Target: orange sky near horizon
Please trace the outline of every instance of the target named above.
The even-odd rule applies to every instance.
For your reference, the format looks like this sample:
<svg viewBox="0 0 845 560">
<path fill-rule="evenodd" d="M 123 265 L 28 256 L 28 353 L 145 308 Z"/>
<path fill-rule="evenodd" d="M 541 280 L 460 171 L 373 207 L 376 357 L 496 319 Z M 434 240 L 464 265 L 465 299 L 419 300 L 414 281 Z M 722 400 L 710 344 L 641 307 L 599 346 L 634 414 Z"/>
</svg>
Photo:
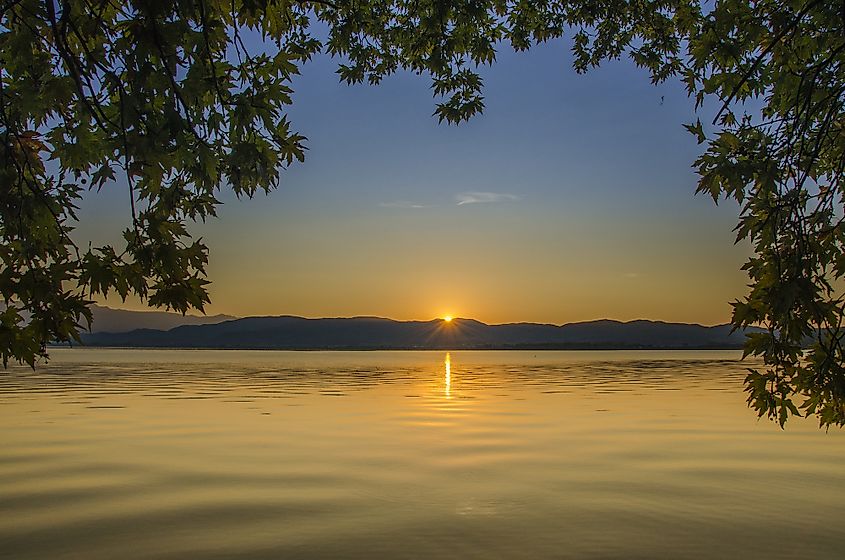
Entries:
<svg viewBox="0 0 845 560">
<path fill-rule="evenodd" d="M 206 313 L 242 316 L 269 315 L 295 315 L 307 317 L 378 316 L 401 320 L 424 320 L 448 316 L 478 319 L 486 323 L 533 322 L 558 324 L 605 318 L 624 320 L 645 319 L 718 325 L 730 320 L 730 302 L 745 293 L 746 276 L 739 268 L 747 256 L 747 248 L 733 245 L 729 227 L 723 222 L 680 230 L 667 224 L 647 234 L 634 230 L 628 239 L 588 238 L 575 243 L 561 243 L 567 232 L 551 233 L 533 217 L 520 218 L 512 215 L 510 228 L 488 238 L 490 249 L 483 250 L 472 235 L 452 238 L 450 252 L 440 250 L 442 240 L 428 240 L 409 252 L 398 249 L 406 242 L 401 231 L 385 237 L 362 222 L 350 226 L 339 250 L 315 235 L 309 239 L 307 223 L 294 220 L 272 226 L 291 235 L 273 239 L 254 232 L 250 251 L 230 236 L 207 232 L 212 255 L 209 270 L 211 300 Z M 136 300 L 124 303 L 113 297 L 104 302 L 113 307 L 144 309 Z M 712 236 L 721 236 L 722 248 L 714 245 Z M 223 216 L 219 228 L 224 231 L 228 217 Z M 279 255 L 278 259 L 265 258 L 268 253 Z M 575 229 L 590 230 L 586 224 Z"/>
</svg>

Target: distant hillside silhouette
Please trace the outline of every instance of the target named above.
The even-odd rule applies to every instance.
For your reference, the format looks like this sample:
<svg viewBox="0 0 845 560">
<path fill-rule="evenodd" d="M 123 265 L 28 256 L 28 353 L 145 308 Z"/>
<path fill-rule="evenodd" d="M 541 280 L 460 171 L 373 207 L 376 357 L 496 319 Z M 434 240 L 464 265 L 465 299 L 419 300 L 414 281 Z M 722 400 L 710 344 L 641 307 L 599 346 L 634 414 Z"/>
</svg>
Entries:
<svg viewBox="0 0 845 560">
<path fill-rule="evenodd" d="M 235 319 L 235 317 L 224 315 L 206 316 L 184 315 L 172 312 L 150 311 L 134 311 L 110 308 L 104 306 L 92 305 L 93 319 L 91 332 L 100 332 L 121 333 L 141 329 L 152 329 L 165 331 L 183 325 L 195 325 L 212 324 Z"/>
<path fill-rule="evenodd" d="M 251 317 L 203 325 L 185 325 L 167 330 L 139 329 L 124 333 L 97 333 L 83 335 L 85 344 L 94 346 L 259 349 L 507 349 L 514 348 L 537 349 L 630 349 L 639 348 L 674 349 L 741 348 L 745 334 L 732 332 L 729 325 L 707 327 L 702 325 L 641 320 L 626 322 L 602 320 L 561 325 L 522 323 L 490 325 L 471 319 L 416 321 L 401 321 L 372 317 L 310 319 L 291 316 Z"/>
</svg>

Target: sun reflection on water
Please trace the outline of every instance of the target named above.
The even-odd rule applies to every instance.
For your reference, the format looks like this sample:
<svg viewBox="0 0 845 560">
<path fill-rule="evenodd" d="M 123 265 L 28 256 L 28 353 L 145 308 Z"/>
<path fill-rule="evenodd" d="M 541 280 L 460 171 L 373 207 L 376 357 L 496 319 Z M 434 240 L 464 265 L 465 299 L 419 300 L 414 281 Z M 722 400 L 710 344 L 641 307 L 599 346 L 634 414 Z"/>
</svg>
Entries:
<svg viewBox="0 0 845 560">
<path fill-rule="evenodd" d="M 451 398 L 451 357 L 449 352 L 446 353 L 444 364 L 445 366 L 445 394 L 446 398 Z"/>
</svg>

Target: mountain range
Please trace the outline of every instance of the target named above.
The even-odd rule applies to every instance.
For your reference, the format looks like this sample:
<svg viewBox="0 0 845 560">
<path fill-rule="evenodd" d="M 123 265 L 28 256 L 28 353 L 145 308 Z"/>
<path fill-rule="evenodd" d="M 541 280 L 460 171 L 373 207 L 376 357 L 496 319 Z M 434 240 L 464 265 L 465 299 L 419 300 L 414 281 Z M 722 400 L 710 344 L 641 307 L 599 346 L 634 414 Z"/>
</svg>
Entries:
<svg viewBox="0 0 845 560">
<path fill-rule="evenodd" d="M 291 316 L 272 316 L 224 320 L 210 324 L 185 324 L 168 329 L 140 328 L 126 332 L 94 332 L 83 335 L 84 344 L 92 346 L 172 348 L 269 349 L 521 349 L 700 349 L 741 347 L 745 337 L 742 332 L 732 332 L 730 325 L 711 326 L 643 320 L 625 322 L 604 320 L 557 325 L 529 323 L 487 324 L 471 319 L 416 321 L 399 321 L 375 317 L 329 318 L 315 319 Z M 95 316 L 94 330 L 101 330 L 103 323 L 97 324 Z"/>
<path fill-rule="evenodd" d="M 167 330 L 184 325 L 193 325 L 212 324 L 235 319 L 236 317 L 221 314 L 212 316 L 183 315 L 179 313 L 159 311 L 135 311 L 113 308 L 97 305 L 91 306 L 93 318 L 91 332 L 105 332 L 118 333 L 141 329 Z"/>
</svg>

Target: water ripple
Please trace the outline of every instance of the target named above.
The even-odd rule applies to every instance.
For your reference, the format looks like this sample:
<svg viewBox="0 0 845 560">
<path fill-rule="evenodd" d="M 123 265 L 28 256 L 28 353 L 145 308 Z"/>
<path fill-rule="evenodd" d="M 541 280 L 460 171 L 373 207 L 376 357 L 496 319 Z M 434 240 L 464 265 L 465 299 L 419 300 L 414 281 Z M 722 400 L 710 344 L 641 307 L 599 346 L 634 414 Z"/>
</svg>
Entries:
<svg viewBox="0 0 845 560">
<path fill-rule="evenodd" d="M 0 451 L 0 554 L 13 558 L 485 558 L 840 558 L 845 531 L 832 521 L 845 515 L 845 446 L 840 432 L 821 433 L 812 422 L 793 422 L 785 432 L 757 419 L 745 406 L 741 385 L 748 363 L 738 361 L 736 352 L 451 352 L 448 360 L 438 352 L 382 352 L 336 353 L 91 350 L 56 350 L 49 364 L 0 372 L 0 411 L 5 441 Z"/>
</svg>

